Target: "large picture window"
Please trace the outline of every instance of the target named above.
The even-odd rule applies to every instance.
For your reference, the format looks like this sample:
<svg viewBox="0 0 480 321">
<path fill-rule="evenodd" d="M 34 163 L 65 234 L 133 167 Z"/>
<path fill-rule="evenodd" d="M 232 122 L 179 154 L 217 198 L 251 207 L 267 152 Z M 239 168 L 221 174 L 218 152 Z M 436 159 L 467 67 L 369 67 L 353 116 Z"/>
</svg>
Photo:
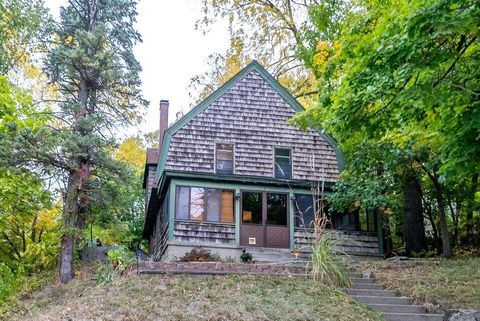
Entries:
<svg viewBox="0 0 480 321">
<path fill-rule="evenodd" d="M 322 207 L 323 212 L 330 221 L 331 219 L 328 207 L 328 205 L 325 200 L 322 202 L 319 197 L 315 197 L 316 201 L 314 205 L 314 199 L 313 195 L 305 194 L 295 194 L 295 204 L 294 202 L 295 210 L 295 227 L 310 228 L 314 227 L 315 212 L 320 215 L 320 210 Z M 327 227 L 331 225 L 328 223 Z"/>
<path fill-rule="evenodd" d="M 233 190 L 226 190 L 196 187 L 182 186 L 177 186 L 176 209 L 175 219 L 229 223 L 234 223 L 234 194 Z"/>
<path fill-rule="evenodd" d="M 216 143 L 216 173 L 221 174 L 225 174 L 229 175 L 233 174 L 234 170 L 234 160 L 233 144 Z"/>
<path fill-rule="evenodd" d="M 295 194 L 295 227 L 312 228 L 313 226 L 314 212 L 313 199 L 312 195 Z"/>
</svg>

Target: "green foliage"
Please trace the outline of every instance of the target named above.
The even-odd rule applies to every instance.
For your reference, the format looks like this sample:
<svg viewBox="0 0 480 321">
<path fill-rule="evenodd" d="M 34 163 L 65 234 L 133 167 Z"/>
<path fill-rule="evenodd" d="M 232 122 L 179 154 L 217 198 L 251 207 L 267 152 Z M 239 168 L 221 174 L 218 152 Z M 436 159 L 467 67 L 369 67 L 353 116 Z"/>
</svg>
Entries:
<svg viewBox="0 0 480 321">
<path fill-rule="evenodd" d="M 45 189 L 41 180 L 38 176 L 28 172 L 24 172 L 11 168 L 2 168 L 0 173 L 0 259 L 15 270 L 20 267 L 27 273 L 55 268 L 57 262 L 58 238 L 57 230 L 59 214 L 58 210 L 53 206 L 50 192 Z"/>
<path fill-rule="evenodd" d="M 90 236 L 99 238 L 104 245 L 123 244 L 127 245 L 130 250 L 134 250 L 142 241 L 141 234 L 143 229 L 144 219 L 144 192 L 142 188 L 145 157 L 145 148 L 142 141 L 139 137 L 131 137 L 124 140 L 117 148 L 112 151 L 118 165 L 117 176 L 109 177 L 108 172 L 102 172 L 103 181 L 96 181 L 96 194 L 97 202 L 92 202 L 89 206 L 89 210 L 91 215 L 89 221 L 90 229 L 85 230 L 84 235 L 85 239 L 90 239 Z"/>
<path fill-rule="evenodd" d="M 448 245 L 448 225 L 455 230 L 465 213 L 465 209 L 474 207 L 471 195 L 475 193 L 462 187 L 470 185 L 471 176 L 480 173 L 479 158 L 480 110 L 478 106 L 480 63 L 479 25 L 480 9 L 477 1 L 443 0 L 419 1 L 376 1 L 353 2 L 338 0 L 329 0 L 309 7 L 312 30 L 304 34 L 308 48 L 299 48 L 299 54 L 314 73 L 320 86 L 317 105 L 296 117 L 295 122 L 302 127 L 315 126 L 322 127 L 335 136 L 346 156 L 347 165 L 332 201 L 336 207 L 350 207 L 358 201 L 363 207 L 378 206 L 397 216 L 402 216 L 401 188 L 407 171 L 421 178 L 423 188 L 428 180 L 433 187 L 434 203 L 431 222 L 437 224 L 444 240 L 443 246 Z M 450 216 L 446 217 L 447 208 L 455 209 Z"/>
<path fill-rule="evenodd" d="M 115 279 L 116 275 L 117 275 L 115 270 L 112 270 L 111 266 L 107 264 L 100 264 L 96 269 L 94 274 L 92 278 L 97 284 L 98 285 L 102 286 L 106 284 L 110 283 Z"/>
<path fill-rule="evenodd" d="M 323 284 L 335 286 L 343 288 L 349 287 L 351 283 L 350 279 L 344 267 L 339 256 L 334 250 L 335 240 L 326 233 L 322 233 L 322 235 L 317 238 L 312 246 L 311 262 L 312 264 L 312 275 L 314 280 Z"/>
<path fill-rule="evenodd" d="M 246 263 L 251 263 L 253 258 L 252 254 L 251 253 L 246 251 L 246 249 L 243 249 L 240 258 L 241 262 Z"/>
<path fill-rule="evenodd" d="M 228 0 L 210 0 L 202 2 L 202 16 L 195 25 L 203 32 L 208 32 L 214 23 L 222 18 L 228 22 L 229 42 L 229 47 L 225 53 L 213 53 L 208 57 L 209 70 L 205 73 L 192 78 L 190 86 L 200 98 L 204 98 L 216 88 L 225 82 L 253 59 L 257 60 L 269 69 L 275 78 L 306 106 L 311 106 L 314 101 L 312 97 L 316 90 L 316 80 L 312 73 L 298 56 L 297 51 L 305 47 L 303 34 L 309 31 L 307 19 L 309 7 L 318 1 L 308 0 L 300 2 L 288 0 L 269 1 L 257 0 L 248 1 Z"/>
<path fill-rule="evenodd" d="M 123 274 L 127 268 L 134 264 L 135 261 L 133 253 L 123 246 L 118 246 L 115 250 L 110 250 L 107 254 L 109 262 L 111 263 L 115 272 L 119 274 Z"/>
<path fill-rule="evenodd" d="M 42 1 L 38 0 L 27 1 L 23 0 L 1 0 L 0 6 L 0 74 L 5 74 L 13 68 L 25 62 L 32 49 L 34 41 L 38 41 L 42 33 L 38 32 L 46 25 L 47 15 L 47 11 L 44 7 Z"/>
<path fill-rule="evenodd" d="M 15 290 L 16 283 L 16 279 L 13 272 L 12 271 L 8 266 L 3 263 L 0 263 L 0 301 L 4 300 L 5 298 L 9 296 L 11 292 Z"/>
</svg>

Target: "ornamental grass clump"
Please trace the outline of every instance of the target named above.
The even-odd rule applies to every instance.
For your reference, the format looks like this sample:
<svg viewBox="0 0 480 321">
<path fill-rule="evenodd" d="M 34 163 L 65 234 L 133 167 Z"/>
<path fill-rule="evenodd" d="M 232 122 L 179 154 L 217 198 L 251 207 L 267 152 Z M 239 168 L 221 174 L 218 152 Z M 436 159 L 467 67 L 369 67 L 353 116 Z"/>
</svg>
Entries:
<svg viewBox="0 0 480 321">
<path fill-rule="evenodd" d="M 312 253 L 311 256 L 311 270 L 312 278 L 316 281 L 323 284 L 340 287 L 349 287 L 351 282 L 340 255 L 347 257 L 346 253 L 339 251 L 335 251 L 335 245 L 336 241 L 330 234 L 326 232 L 326 228 L 330 223 L 325 211 L 324 196 L 324 183 L 319 184 L 314 188 L 312 188 L 313 204 L 313 209 L 314 216 L 310 226 L 307 227 L 313 230 L 313 234 L 310 241 Z M 304 219 L 302 213 L 300 213 L 300 219 Z"/>
</svg>

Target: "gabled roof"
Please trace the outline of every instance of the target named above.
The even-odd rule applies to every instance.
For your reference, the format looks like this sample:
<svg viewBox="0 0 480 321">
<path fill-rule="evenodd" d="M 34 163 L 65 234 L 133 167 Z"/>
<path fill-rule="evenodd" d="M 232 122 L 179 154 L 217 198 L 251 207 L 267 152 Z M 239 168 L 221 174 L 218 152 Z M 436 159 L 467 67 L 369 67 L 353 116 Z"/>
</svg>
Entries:
<svg viewBox="0 0 480 321">
<path fill-rule="evenodd" d="M 256 61 L 254 60 L 211 94 L 191 110 L 175 123 L 170 126 L 165 133 L 164 140 L 160 154 L 159 160 L 156 173 L 156 180 L 159 180 L 164 170 L 169 148 L 171 137 L 191 120 L 206 109 L 210 105 L 234 86 L 247 75 L 254 70 L 296 111 L 300 112 L 305 110 L 301 104 L 261 65 Z M 319 134 L 335 151 L 338 165 L 340 170 L 343 166 L 343 155 L 333 138 L 320 129 L 315 128 Z"/>
</svg>

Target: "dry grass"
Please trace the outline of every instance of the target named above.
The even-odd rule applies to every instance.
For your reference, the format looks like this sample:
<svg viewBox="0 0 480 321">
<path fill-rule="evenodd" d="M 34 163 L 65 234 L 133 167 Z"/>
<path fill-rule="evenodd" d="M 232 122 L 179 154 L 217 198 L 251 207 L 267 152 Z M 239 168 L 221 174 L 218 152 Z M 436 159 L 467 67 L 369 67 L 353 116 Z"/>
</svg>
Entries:
<svg viewBox="0 0 480 321">
<path fill-rule="evenodd" d="M 480 258 L 456 259 L 445 260 L 445 259 L 436 258 L 434 259 L 414 259 L 403 261 L 380 261 L 364 263 L 364 268 L 373 268 L 375 276 L 383 282 L 389 288 L 398 290 L 404 295 L 411 297 L 418 303 L 423 304 L 429 308 L 454 309 L 469 308 L 480 309 Z"/>
<path fill-rule="evenodd" d="M 113 283 L 102 286 L 98 286 L 86 276 L 76 279 L 67 285 L 52 285 L 35 294 L 30 298 L 20 303 L 18 310 L 9 320 L 34 320 L 38 321 L 55 320 L 143 320 L 276 320 L 383 320 L 378 314 L 352 301 L 341 291 L 317 284 L 310 279 L 303 278 L 244 276 L 210 276 L 206 277 L 194 276 L 137 275 L 133 274 L 115 279 Z"/>
</svg>

